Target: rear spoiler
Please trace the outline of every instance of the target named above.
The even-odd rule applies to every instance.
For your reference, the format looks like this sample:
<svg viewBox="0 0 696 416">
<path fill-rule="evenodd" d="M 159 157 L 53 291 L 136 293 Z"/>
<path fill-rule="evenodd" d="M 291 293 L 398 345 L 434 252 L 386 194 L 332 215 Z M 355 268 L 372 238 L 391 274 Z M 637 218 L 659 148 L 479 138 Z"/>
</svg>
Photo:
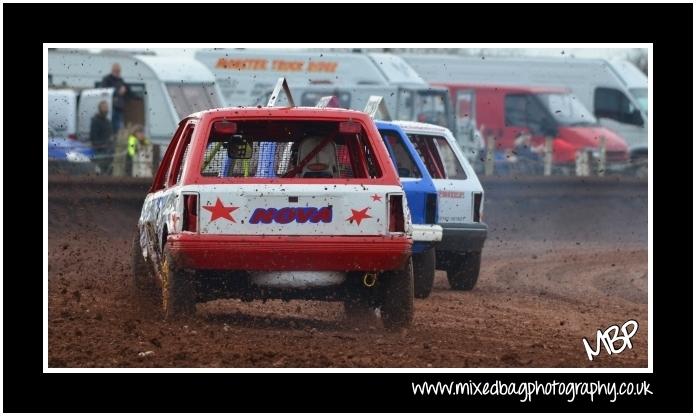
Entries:
<svg viewBox="0 0 696 416">
<path fill-rule="evenodd" d="M 369 115 L 370 117 L 374 119 L 378 111 L 381 113 L 381 119 L 387 121 L 392 120 L 388 110 L 385 102 L 382 96 L 370 96 L 370 97 L 363 111 Z"/>
<path fill-rule="evenodd" d="M 286 79 L 284 77 L 280 77 L 277 82 L 275 87 L 270 97 L 268 102 L 267 107 L 274 107 L 282 89 L 285 93 L 290 107 L 295 107 L 294 99 L 293 98 Z"/>
</svg>

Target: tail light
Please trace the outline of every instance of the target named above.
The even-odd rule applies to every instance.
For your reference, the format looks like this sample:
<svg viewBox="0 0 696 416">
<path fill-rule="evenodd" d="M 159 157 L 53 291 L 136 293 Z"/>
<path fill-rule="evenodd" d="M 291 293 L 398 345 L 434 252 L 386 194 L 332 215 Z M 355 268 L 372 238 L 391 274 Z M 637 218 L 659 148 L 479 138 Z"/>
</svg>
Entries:
<svg viewBox="0 0 696 416">
<path fill-rule="evenodd" d="M 198 196 L 194 194 L 183 195 L 184 201 L 184 206 L 183 219 L 182 230 L 184 231 L 197 232 L 198 216 L 198 201 L 197 203 Z"/>
<path fill-rule="evenodd" d="M 75 140 L 77 140 L 77 138 L 76 134 L 70 134 L 66 137 L 68 137 L 68 139 Z"/>
<path fill-rule="evenodd" d="M 405 232 L 405 224 L 403 208 L 403 195 L 389 195 L 389 232 Z"/>
<path fill-rule="evenodd" d="M 481 222 L 482 213 L 481 212 L 481 207 L 483 194 L 481 193 L 474 193 L 473 196 L 474 200 L 473 207 L 473 221 L 476 222 Z"/>
<path fill-rule="evenodd" d="M 425 206 L 425 224 L 436 224 L 437 202 L 437 195 L 433 193 L 426 195 Z"/>
</svg>

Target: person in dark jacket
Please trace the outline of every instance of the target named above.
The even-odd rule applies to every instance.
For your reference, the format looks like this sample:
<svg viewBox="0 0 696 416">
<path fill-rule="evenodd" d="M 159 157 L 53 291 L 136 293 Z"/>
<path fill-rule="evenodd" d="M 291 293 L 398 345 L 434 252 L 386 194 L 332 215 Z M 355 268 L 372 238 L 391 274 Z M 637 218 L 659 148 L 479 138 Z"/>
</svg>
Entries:
<svg viewBox="0 0 696 416">
<path fill-rule="evenodd" d="M 100 170 L 100 174 L 107 174 L 111 165 L 112 153 L 112 124 L 108 117 L 108 103 L 105 101 L 101 101 L 98 106 L 98 112 L 91 118 L 90 133 L 90 139 L 95 156 L 95 161 Z"/>
<path fill-rule="evenodd" d="M 114 88 L 114 91 L 112 107 L 112 132 L 117 133 L 119 129 L 123 127 L 123 113 L 130 89 L 121 76 L 121 65 L 115 62 L 112 66 L 111 73 L 103 77 L 101 84 L 102 88 Z"/>
</svg>

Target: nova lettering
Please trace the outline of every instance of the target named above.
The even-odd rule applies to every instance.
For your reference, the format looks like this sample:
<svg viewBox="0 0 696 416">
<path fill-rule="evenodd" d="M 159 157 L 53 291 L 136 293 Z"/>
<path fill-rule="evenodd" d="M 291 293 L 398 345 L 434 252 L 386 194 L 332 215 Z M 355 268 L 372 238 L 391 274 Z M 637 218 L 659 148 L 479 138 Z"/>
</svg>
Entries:
<svg viewBox="0 0 696 416">
<path fill-rule="evenodd" d="M 253 213 L 249 221 L 252 224 L 260 224 L 258 223 L 268 224 L 275 222 L 281 224 L 287 224 L 292 222 L 303 223 L 309 222 L 316 223 L 322 222 L 327 223 L 332 223 L 332 206 L 318 208 L 312 207 L 286 207 L 278 209 L 274 208 L 257 208 Z"/>
</svg>

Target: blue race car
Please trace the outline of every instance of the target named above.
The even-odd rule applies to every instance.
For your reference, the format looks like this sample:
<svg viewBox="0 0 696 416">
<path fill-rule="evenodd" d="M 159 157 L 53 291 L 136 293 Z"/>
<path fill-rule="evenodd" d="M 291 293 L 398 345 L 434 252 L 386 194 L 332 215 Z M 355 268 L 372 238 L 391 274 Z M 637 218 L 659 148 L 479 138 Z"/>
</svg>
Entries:
<svg viewBox="0 0 696 416">
<path fill-rule="evenodd" d="M 441 229 L 438 225 L 437 190 L 427 169 L 408 137 L 398 125 L 384 121 L 374 121 L 383 139 L 392 160 L 398 173 L 405 192 L 412 219 L 414 229 L 412 254 L 414 273 L 414 295 L 418 298 L 425 298 L 429 296 L 433 286 L 436 260 L 435 245 L 441 238 Z"/>
</svg>

